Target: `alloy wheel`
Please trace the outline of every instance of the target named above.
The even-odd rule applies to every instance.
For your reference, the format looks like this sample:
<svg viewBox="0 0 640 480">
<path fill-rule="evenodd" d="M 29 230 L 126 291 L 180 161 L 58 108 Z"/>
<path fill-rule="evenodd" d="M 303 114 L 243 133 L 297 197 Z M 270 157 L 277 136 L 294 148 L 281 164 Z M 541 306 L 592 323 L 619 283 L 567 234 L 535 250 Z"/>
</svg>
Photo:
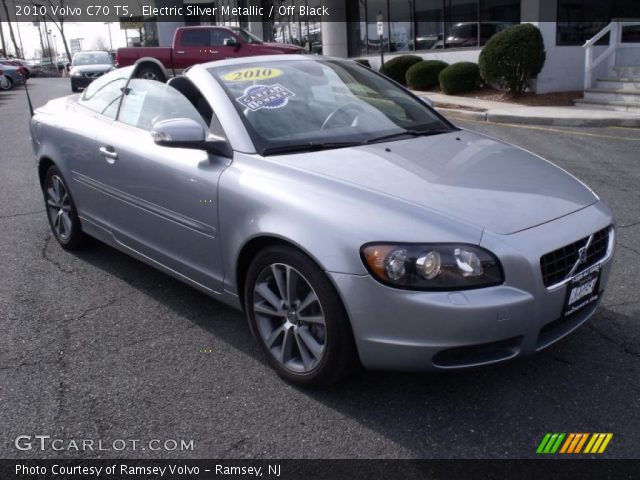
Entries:
<svg viewBox="0 0 640 480">
<path fill-rule="evenodd" d="M 323 358 L 326 348 L 326 324 L 322 306 L 316 292 L 303 275 L 291 266 L 281 263 L 274 263 L 263 269 L 257 277 L 253 292 L 253 307 L 257 329 L 262 340 L 273 357 L 286 369 L 296 373 L 307 373 L 315 369 Z"/>
<path fill-rule="evenodd" d="M 61 178 L 57 175 L 53 175 L 46 190 L 46 200 L 47 212 L 51 222 L 54 231 L 59 240 L 66 242 L 71 234 L 72 225 L 71 204 L 69 195 Z"/>
</svg>

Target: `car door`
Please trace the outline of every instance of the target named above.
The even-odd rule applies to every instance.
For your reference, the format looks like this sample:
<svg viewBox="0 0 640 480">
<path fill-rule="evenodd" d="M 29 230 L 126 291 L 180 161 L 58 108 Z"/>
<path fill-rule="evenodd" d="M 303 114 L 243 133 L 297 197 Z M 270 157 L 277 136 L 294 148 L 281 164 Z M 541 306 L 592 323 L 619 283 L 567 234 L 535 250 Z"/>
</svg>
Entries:
<svg viewBox="0 0 640 480">
<path fill-rule="evenodd" d="M 109 228 L 109 214 L 113 200 L 104 187 L 104 179 L 110 172 L 110 165 L 100 153 L 96 135 L 114 123 L 122 92 L 130 75 L 133 71 L 133 67 L 128 67 L 107 74 L 89 85 L 80 98 L 73 112 L 64 116 L 64 137 L 60 139 L 59 146 L 67 163 L 75 201 L 81 218 L 103 228 Z"/>
<path fill-rule="evenodd" d="M 182 34 L 173 51 L 173 63 L 175 69 L 181 71 L 193 65 L 219 59 L 218 50 L 212 46 L 212 33 L 213 29 L 209 27 L 194 27 L 182 30 Z"/>
<path fill-rule="evenodd" d="M 208 127 L 202 117 L 189 100 L 171 86 L 150 80 L 134 79 L 129 83 L 117 120 L 98 134 L 98 142 L 105 161 L 111 166 L 107 177 L 111 195 L 117 200 L 109 212 L 113 235 L 119 243 L 164 267 L 210 290 L 219 291 L 222 285 L 222 272 L 218 237 L 217 191 L 219 176 L 231 160 L 213 156 L 201 150 L 162 147 L 155 144 L 150 133 L 153 125 L 158 121 L 170 118 L 191 118 Z"/>
</svg>

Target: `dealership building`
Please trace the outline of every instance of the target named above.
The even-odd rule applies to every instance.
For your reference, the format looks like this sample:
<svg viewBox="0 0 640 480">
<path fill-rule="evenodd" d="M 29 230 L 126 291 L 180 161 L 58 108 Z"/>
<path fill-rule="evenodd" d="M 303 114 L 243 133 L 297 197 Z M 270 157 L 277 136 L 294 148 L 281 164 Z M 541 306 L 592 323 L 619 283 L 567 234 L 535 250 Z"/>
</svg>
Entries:
<svg viewBox="0 0 640 480">
<path fill-rule="evenodd" d="M 274 14 L 269 21 L 247 15 L 220 14 L 206 17 L 185 17 L 183 22 L 162 22 L 157 25 L 159 45 L 170 45 L 175 27 L 182 25 L 213 24 L 240 26 L 266 40 L 298 44 L 312 53 L 341 57 L 368 58 L 373 67 L 379 67 L 381 50 L 385 60 L 399 54 L 415 54 L 427 59 L 437 59 L 452 63 L 460 61 L 477 62 L 482 47 L 492 35 L 514 24 L 525 22 L 535 24 L 543 34 L 547 56 L 546 64 L 533 86 L 538 93 L 584 89 L 586 77 L 594 78 L 607 77 L 613 66 L 640 65 L 640 1 L 636 0 L 213 0 L 181 0 L 185 5 L 194 4 L 218 7 L 216 12 L 231 11 L 236 7 L 262 7 L 266 13 L 273 7 Z M 330 17 L 300 15 L 300 6 L 315 8 L 324 6 L 330 11 Z M 156 6 L 175 5 L 176 0 L 155 0 Z M 603 36 L 587 49 L 584 44 L 601 32 Z M 382 18 L 382 36 L 378 32 L 378 22 Z"/>
</svg>

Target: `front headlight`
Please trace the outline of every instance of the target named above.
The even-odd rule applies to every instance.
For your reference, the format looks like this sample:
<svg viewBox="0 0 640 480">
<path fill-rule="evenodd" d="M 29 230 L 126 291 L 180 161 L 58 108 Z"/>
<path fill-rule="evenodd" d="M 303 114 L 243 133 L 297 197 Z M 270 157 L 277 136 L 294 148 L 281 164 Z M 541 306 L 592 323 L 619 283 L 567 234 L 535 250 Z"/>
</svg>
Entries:
<svg viewBox="0 0 640 480">
<path fill-rule="evenodd" d="M 70 75 L 76 77 L 81 77 L 82 75 L 82 73 L 78 70 L 71 70 Z"/>
<path fill-rule="evenodd" d="M 393 287 L 416 290 L 460 290 L 485 287 L 502 284 L 504 279 L 500 262 L 492 253 L 478 246 L 463 244 L 403 244 L 374 243 L 364 245 L 361 249 L 361 256 L 368 270 L 378 281 Z"/>
</svg>

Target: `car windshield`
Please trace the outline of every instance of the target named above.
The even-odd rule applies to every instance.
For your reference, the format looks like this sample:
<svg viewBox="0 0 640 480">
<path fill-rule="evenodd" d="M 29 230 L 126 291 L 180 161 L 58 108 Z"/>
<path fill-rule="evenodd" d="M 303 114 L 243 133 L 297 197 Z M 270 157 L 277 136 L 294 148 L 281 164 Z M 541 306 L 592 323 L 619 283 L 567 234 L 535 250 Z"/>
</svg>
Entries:
<svg viewBox="0 0 640 480">
<path fill-rule="evenodd" d="M 222 85 L 241 117 L 257 149 L 264 155 L 278 152 L 327 148 L 370 143 L 417 135 L 437 134 L 456 129 L 423 102 L 376 72 L 351 61 L 306 59 L 259 62 L 228 66 L 212 67 L 207 69 Z"/>
<path fill-rule="evenodd" d="M 230 27 L 230 28 L 235 34 L 239 36 L 244 40 L 249 43 L 256 44 L 263 43 L 261 39 L 260 38 L 245 30 L 241 28 L 237 27 Z"/>
<path fill-rule="evenodd" d="M 72 64 L 74 66 L 92 65 L 105 64 L 112 64 L 111 57 L 108 52 L 93 52 L 89 53 L 79 53 L 74 56 Z"/>
</svg>

